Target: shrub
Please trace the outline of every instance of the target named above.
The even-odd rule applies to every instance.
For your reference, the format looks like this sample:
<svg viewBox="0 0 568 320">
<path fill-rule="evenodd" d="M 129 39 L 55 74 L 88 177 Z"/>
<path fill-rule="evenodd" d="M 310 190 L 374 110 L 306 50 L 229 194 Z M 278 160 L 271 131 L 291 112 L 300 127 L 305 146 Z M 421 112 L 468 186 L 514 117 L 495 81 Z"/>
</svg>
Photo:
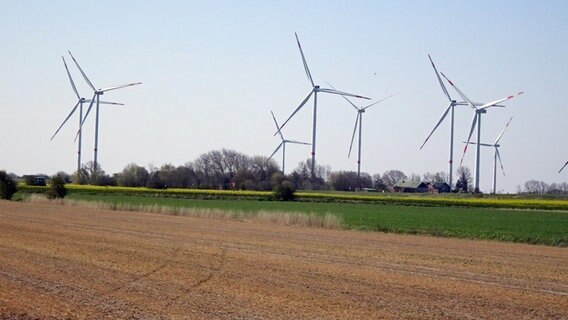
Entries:
<svg viewBox="0 0 568 320">
<path fill-rule="evenodd" d="M 13 178 L 10 176 L 4 171 L 0 171 L 0 199 L 4 199 L 9 200 L 12 198 L 13 194 L 17 192 L 17 185 Z"/>
<path fill-rule="evenodd" d="M 296 192 L 294 185 L 291 181 L 287 180 L 284 180 L 279 184 L 275 186 L 273 194 L 275 199 L 277 200 L 286 201 L 291 201 L 295 199 L 295 190 Z"/>
<path fill-rule="evenodd" d="M 156 171 L 150 175 L 150 178 L 148 179 L 146 187 L 148 188 L 157 189 L 166 189 L 167 187 L 163 180 L 159 171 Z"/>
<path fill-rule="evenodd" d="M 49 189 L 47 193 L 47 197 L 50 199 L 63 198 L 67 195 L 67 190 L 65 186 L 65 178 L 60 175 L 56 175 L 51 178 L 51 182 L 49 186 Z"/>
</svg>

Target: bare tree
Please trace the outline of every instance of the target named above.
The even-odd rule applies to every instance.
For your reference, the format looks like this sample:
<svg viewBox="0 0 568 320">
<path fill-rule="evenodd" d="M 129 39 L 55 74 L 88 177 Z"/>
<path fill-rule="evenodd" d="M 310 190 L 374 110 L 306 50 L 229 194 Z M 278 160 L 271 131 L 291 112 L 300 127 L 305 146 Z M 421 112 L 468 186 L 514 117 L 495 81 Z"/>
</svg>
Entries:
<svg viewBox="0 0 568 320">
<path fill-rule="evenodd" d="M 458 179 L 456 183 L 456 187 L 455 187 L 458 192 L 468 192 L 471 190 L 472 186 L 472 177 L 470 169 L 467 167 L 461 166 L 457 169 L 457 173 Z"/>
<path fill-rule="evenodd" d="M 536 180 L 529 180 L 525 182 L 524 187 L 525 192 L 535 194 L 543 194 L 547 193 L 549 189 L 549 185 L 542 181 Z"/>
<path fill-rule="evenodd" d="M 316 164 L 314 170 L 314 177 L 311 177 L 311 165 L 313 159 L 309 158 L 305 161 L 299 163 L 297 168 L 292 172 L 291 177 L 292 181 L 294 182 L 298 189 L 311 190 L 318 190 L 327 188 L 326 181 L 328 180 L 331 170 L 330 166 Z"/>
<path fill-rule="evenodd" d="M 329 176 L 329 184 L 332 189 L 340 191 L 355 191 L 361 188 L 369 188 L 373 187 L 373 182 L 371 176 L 367 173 L 361 173 L 360 177 L 357 176 L 357 172 L 351 171 L 338 171 L 334 172 L 331 172 Z"/>
<path fill-rule="evenodd" d="M 71 178 L 74 183 L 81 184 L 106 185 L 116 185 L 115 179 L 107 175 L 100 164 L 95 167 L 93 161 L 89 161 L 82 166 L 80 170 L 76 171 Z"/>
<path fill-rule="evenodd" d="M 446 184 L 449 180 L 449 178 L 446 172 L 442 171 L 438 172 L 430 173 L 432 172 L 426 172 L 423 176 L 423 180 L 426 181 L 434 183 L 441 183 L 446 182 Z"/>
<path fill-rule="evenodd" d="M 143 167 L 139 166 L 135 163 L 130 163 L 124 168 L 122 172 L 117 175 L 117 181 L 118 185 L 122 186 L 131 187 L 141 187 L 146 186 L 147 182 L 149 178 L 149 174 L 147 170 Z"/>
<path fill-rule="evenodd" d="M 406 180 L 407 178 L 406 174 L 399 170 L 388 170 L 383 173 L 382 178 L 382 182 L 389 188 L 391 188 L 395 186 L 398 181 L 402 180 Z"/>
</svg>

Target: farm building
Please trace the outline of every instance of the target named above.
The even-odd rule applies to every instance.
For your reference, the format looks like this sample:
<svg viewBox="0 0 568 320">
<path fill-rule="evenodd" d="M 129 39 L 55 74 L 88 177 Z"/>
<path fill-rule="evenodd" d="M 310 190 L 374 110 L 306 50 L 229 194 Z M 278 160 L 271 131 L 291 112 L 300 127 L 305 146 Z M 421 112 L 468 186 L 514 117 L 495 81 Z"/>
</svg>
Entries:
<svg viewBox="0 0 568 320">
<path fill-rule="evenodd" d="M 433 193 L 447 193 L 451 192 L 451 187 L 445 182 L 437 182 L 431 183 L 433 182 L 429 182 L 425 184 L 428 186 L 428 192 Z"/>
<path fill-rule="evenodd" d="M 428 192 L 429 188 L 427 184 L 423 182 L 417 181 L 407 181 L 403 180 L 399 182 L 393 187 L 393 192 L 414 193 L 421 193 Z"/>
<path fill-rule="evenodd" d="M 27 185 L 38 186 L 46 186 L 47 182 L 49 178 L 47 175 L 43 175 L 41 174 L 39 175 L 24 175 L 22 178 L 25 182 Z"/>
</svg>

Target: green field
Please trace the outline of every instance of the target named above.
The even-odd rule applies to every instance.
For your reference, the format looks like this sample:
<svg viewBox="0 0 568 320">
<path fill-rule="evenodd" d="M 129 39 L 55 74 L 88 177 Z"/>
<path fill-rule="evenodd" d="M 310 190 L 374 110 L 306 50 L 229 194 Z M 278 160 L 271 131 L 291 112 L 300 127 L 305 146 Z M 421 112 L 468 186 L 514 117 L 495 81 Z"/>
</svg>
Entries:
<svg viewBox="0 0 568 320">
<path fill-rule="evenodd" d="M 340 217 L 346 229 L 433 235 L 437 236 L 495 240 L 561 246 L 568 246 L 568 211 L 516 210 L 478 207 L 428 206 L 419 206 L 373 203 L 317 202 L 312 201 L 302 202 L 282 202 L 263 200 L 229 199 L 185 199 L 164 197 L 133 195 L 100 194 L 70 193 L 69 199 L 144 206 L 155 205 L 177 207 L 203 208 L 252 212 L 267 211 L 310 213 L 321 215 L 328 213 Z"/>
<path fill-rule="evenodd" d="M 553 210 L 563 210 L 568 211 L 568 199 L 564 196 L 531 197 L 514 195 L 482 195 L 460 194 L 415 194 L 392 193 L 346 192 L 333 192 L 327 191 L 313 192 L 303 191 L 296 193 L 297 200 L 304 202 L 321 202 L 383 204 L 421 206 L 431 207 L 435 206 L 444 207 L 495 208 Z M 260 200 L 272 200 L 272 193 L 267 191 L 216 190 L 194 189 L 160 189 L 80 185 L 67 184 L 69 194 L 137 196 L 168 198 L 199 199 Z M 47 191 L 47 187 L 39 187 L 20 185 L 21 193 L 43 193 Z"/>
</svg>

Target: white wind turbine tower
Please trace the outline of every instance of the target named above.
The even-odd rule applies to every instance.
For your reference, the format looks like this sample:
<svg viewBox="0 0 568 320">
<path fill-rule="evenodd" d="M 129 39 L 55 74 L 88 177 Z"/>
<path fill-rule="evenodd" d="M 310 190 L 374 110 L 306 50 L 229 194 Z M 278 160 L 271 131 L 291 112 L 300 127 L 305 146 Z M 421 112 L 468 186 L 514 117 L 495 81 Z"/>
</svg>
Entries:
<svg viewBox="0 0 568 320">
<path fill-rule="evenodd" d="M 293 140 L 289 140 L 285 139 L 281 131 L 277 121 L 272 111 L 271 112 L 274 122 L 277 129 L 277 132 L 280 136 L 282 141 L 281 142 L 278 146 L 273 152 L 267 160 L 267 161 L 271 159 L 282 146 L 282 173 L 285 174 L 285 163 L 286 147 L 286 143 L 298 144 L 307 145 L 311 145 L 308 143 Z"/>
<path fill-rule="evenodd" d="M 512 116 L 507 123 L 505 127 L 498 136 L 493 144 L 490 144 L 480 143 L 481 146 L 492 147 L 493 147 L 495 151 L 494 156 L 493 180 L 493 189 L 492 193 L 495 194 L 497 193 L 496 185 L 497 169 L 497 161 L 499 161 L 501 169 L 503 173 L 504 176 L 505 174 L 504 169 L 500 155 L 499 150 L 500 146 L 499 142 L 510 123 L 513 118 Z M 477 144 L 477 142 L 469 142 L 469 144 Z"/>
<path fill-rule="evenodd" d="M 317 108 L 317 96 L 318 92 L 334 94 L 370 100 L 370 98 L 358 95 L 348 93 L 340 91 L 333 89 L 323 88 L 315 84 L 312 77 L 310 72 L 298 37 L 296 33 L 295 34 L 297 42 L 301 55 L 306 74 L 310 83 L 312 87 L 309 93 L 306 97 L 282 125 L 279 129 L 282 129 L 288 122 L 306 103 L 313 94 L 314 98 L 313 119 L 312 144 L 312 150 L 311 154 L 312 158 L 311 167 L 311 172 L 312 180 L 315 176 L 315 161 L 316 139 Z M 276 135 L 277 133 L 273 134 Z"/>
<path fill-rule="evenodd" d="M 65 68 L 70 82 L 73 90 L 78 98 L 78 101 L 66 118 L 53 135 L 50 140 L 51 142 L 54 138 L 68 120 L 73 114 L 79 106 L 79 120 L 78 143 L 78 151 L 77 170 L 80 170 L 81 166 L 82 134 L 81 126 L 83 115 L 83 103 L 91 103 L 92 99 L 87 99 L 80 96 L 78 92 L 75 84 L 72 78 L 67 65 L 65 59 L 62 57 Z M 122 105 L 124 104 L 119 103 L 100 101 L 100 104 Z"/>
<path fill-rule="evenodd" d="M 96 97 L 96 110 L 95 133 L 94 161 L 94 172 L 97 173 L 97 166 L 98 144 L 98 133 L 99 117 L 99 113 L 100 95 L 103 95 L 105 92 L 118 89 L 132 86 L 142 84 L 142 82 L 139 82 L 122 85 L 108 87 L 100 89 L 96 89 L 95 87 L 85 74 L 76 60 L 73 56 L 70 51 L 68 51 L 73 60 L 87 83 L 94 91 L 93 98 L 92 98 L 88 109 L 81 123 L 80 129 L 81 131 L 82 126 L 87 118 L 91 110 L 93 105 Z"/>
<path fill-rule="evenodd" d="M 396 93 L 388 96 L 380 100 L 374 102 L 366 106 L 362 107 L 358 107 L 351 101 L 347 98 L 343 96 L 343 97 L 350 105 L 354 107 L 357 112 L 357 114 L 353 132 L 348 154 L 348 159 L 350 156 L 355 136 L 358 130 L 358 152 L 357 171 L 358 183 L 360 182 L 361 162 L 362 137 L 362 131 L 363 113 L 369 108 L 396 95 Z M 327 83 L 330 87 L 335 88 L 331 84 Z"/>
<path fill-rule="evenodd" d="M 440 125 L 451 110 L 450 127 L 450 136 L 449 175 L 449 185 L 452 186 L 453 180 L 453 160 L 454 120 L 454 107 L 460 105 L 467 105 L 467 102 L 457 102 L 456 100 L 452 99 L 445 86 L 441 78 L 437 69 L 429 54 L 428 56 L 443 92 L 448 99 L 449 100 L 449 104 L 442 116 L 432 130 L 423 143 L 420 147 L 420 151 L 421 150 L 435 131 Z"/>
<path fill-rule="evenodd" d="M 461 160 L 460 165 L 462 164 L 475 127 L 477 126 L 477 137 L 476 141 L 481 141 L 481 115 L 486 113 L 487 109 L 491 107 L 497 107 L 499 103 L 506 101 L 524 93 L 522 91 L 516 94 L 508 96 L 504 98 L 487 103 L 480 106 L 476 106 L 461 90 L 454 85 L 454 83 L 445 76 L 444 73 L 441 73 L 444 78 L 453 86 L 456 91 L 468 104 L 474 111 L 474 115 L 469 133 Z M 475 171 L 474 192 L 478 193 L 479 191 L 480 152 L 480 145 L 478 142 L 476 145 L 476 156 Z"/>
<path fill-rule="evenodd" d="M 559 174 L 568 164 L 568 160 L 564 165 L 558 172 Z"/>
</svg>

